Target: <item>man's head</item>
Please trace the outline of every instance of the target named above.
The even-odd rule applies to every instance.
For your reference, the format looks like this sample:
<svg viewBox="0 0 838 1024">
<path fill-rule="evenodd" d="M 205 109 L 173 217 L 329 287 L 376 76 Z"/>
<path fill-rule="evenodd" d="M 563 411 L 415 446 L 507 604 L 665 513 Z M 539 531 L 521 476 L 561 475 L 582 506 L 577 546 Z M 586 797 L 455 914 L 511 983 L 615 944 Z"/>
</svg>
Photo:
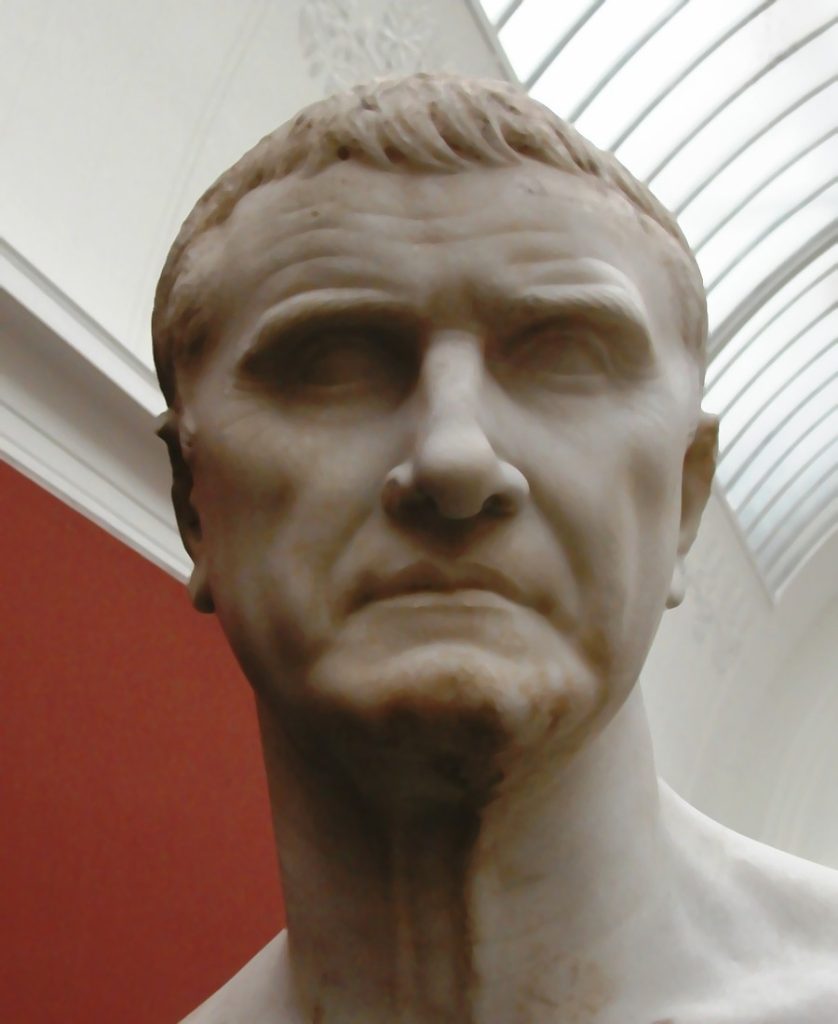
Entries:
<svg viewBox="0 0 838 1024">
<path fill-rule="evenodd" d="M 693 539 L 712 478 L 714 425 L 698 410 L 706 317 L 699 273 L 673 218 L 613 158 L 596 150 L 542 107 L 506 85 L 420 76 L 358 89 L 314 106 L 264 140 L 213 186 L 184 225 L 160 280 L 154 317 L 155 357 L 172 414 L 166 432 L 175 472 L 174 497 L 182 534 L 195 563 L 191 592 L 199 608 L 214 608 L 258 694 L 289 709 L 320 708 L 368 719 L 483 722 L 518 740 L 548 733 L 579 736 L 608 717 L 636 680 L 681 560 Z"/>
<path fill-rule="evenodd" d="M 245 194 L 292 174 L 306 178 L 337 162 L 349 160 L 394 173 L 430 172 L 446 175 L 476 167 L 513 166 L 526 159 L 588 177 L 625 198 L 637 212 L 640 226 L 656 225 L 675 242 L 680 259 L 669 257 L 684 303 L 682 338 L 702 365 L 707 323 L 704 291 L 698 266 L 674 218 L 643 183 L 636 180 L 611 154 L 598 149 L 548 109 L 509 83 L 468 79 L 449 75 L 416 74 L 408 77 L 375 81 L 317 102 L 261 140 L 217 180 L 197 202 L 172 245 L 157 288 L 153 318 L 154 357 L 161 385 L 170 407 L 177 406 L 177 369 L 198 360 L 211 335 L 212 260 L 200 260 L 201 247 L 211 250 L 224 223 Z"/>
</svg>

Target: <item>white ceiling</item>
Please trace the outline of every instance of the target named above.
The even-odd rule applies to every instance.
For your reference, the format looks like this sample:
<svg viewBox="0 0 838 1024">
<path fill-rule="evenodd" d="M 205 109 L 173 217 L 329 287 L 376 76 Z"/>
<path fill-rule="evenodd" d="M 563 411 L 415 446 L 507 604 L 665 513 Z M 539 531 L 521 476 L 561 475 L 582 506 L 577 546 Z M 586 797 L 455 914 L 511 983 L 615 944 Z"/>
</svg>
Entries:
<svg viewBox="0 0 838 1024">
<path fill-rule="evenodd" d="M 150 313 L 156 281 L 179 225 L 203 191 L 246 150 L 305 105 L 338 88 L 390 72 L 444 66 L 493 78 L 502 73 L 496 52 L 467 4 L 443 0 L 76 0 L 0 0 L 0 136 L 4 142 L 0 171 L 0 231 L 8 244 L 146 366 L 151 367 Z"/>
</svg>

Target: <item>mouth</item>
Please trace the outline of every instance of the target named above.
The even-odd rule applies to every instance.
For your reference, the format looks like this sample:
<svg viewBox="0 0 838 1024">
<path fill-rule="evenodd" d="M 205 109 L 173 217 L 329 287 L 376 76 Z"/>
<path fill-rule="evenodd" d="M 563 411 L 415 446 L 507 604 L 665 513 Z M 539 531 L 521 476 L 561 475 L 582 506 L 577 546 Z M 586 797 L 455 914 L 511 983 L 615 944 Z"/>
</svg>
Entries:
<svg viewBox="0 0 838 1024">
<path fill-rule="evenodd" d="M 447 570 L 430 562 L 412 564 L 390 575 L 367 577 L 354 604 L 356 609 L 375 602 L 420 595 L 424 598 L 438 598 L 442 595 L 455 595 L 458 599 L 473 601 L 481 597 L 490 599 L 491 603 L 498 603 L 497 598 L 523 605 L 531 605 L 514 583 L 502 574 L 487 567 L 473 565 Z"/>
</svg>

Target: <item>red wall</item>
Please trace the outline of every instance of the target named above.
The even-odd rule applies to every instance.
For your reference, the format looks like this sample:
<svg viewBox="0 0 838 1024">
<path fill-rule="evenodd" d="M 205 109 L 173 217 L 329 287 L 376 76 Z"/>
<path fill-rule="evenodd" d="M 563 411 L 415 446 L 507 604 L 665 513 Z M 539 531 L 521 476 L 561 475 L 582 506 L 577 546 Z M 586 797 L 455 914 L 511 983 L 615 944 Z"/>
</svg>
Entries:
<svg viewBox="0 0 838 1024">
<path fill-rule="evenodd" d="M 6 1024 L 165 1024 L 179 1020 L 228 978 L 282 926 L 282 907 L 270 833 L 268 803 L 250 694 L 213 618 L 193 613 L 182 585 L 7 466 L 0 465 L 3 648 L 0 653 L 0 1020 Z"/>
</svg>

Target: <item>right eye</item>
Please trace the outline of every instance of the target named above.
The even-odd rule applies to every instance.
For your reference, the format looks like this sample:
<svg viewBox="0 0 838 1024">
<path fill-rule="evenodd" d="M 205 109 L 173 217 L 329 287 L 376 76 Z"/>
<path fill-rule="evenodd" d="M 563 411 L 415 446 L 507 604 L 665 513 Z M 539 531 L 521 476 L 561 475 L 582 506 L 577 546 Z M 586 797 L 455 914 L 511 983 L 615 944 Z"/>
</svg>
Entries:
<svg viewBox="0 0 838 1024">
<path fill-rule="evenodd" d="M 309 328 L 293 337 L 280 336 L 271 340 L 260 354 L 246 364 L 248 378 L 260 385 L 265 385 L 289 401 L 310 401 L 324 406 L 354 403 L 390 404 L 402 398 L 411 385 L 417 372 L 416 357 L 400 332 L 376 326 L 340 324 Z"/>
<path fill-rule="evenodd" d="M 536 325 L 511 339 L 504 347 L 502 353 L 503 372 L 550 389 L 569 390 L 589 389 L 598 386 L 612 371 L 611 360 L 605 343 L 593 326 L 584 322 L 568 320 L 555 320 Z"/>
<path fill-rule="evenodd" d="M 360 390 L 382 384 L 386 376 L 391 359 L 385 340 L 358 329 L 347 330 L 329 329 L 303 339 L 296 344 L 291 368 L 297 385 L 304 388 L 337 391 Z"/>
</svg>

